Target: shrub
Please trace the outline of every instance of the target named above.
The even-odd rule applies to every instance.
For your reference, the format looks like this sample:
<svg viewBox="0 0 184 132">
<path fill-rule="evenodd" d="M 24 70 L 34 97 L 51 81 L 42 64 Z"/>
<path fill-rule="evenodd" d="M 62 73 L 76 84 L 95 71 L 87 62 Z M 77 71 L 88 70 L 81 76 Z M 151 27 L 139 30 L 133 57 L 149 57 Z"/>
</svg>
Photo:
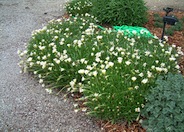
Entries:
<svg viewBox="0 0 184 132">
<path fill-rule="evenodd" d="M 184 130 L 184 125 L 183 127 L 184 121 L 184 112 L 183 114 L 184 108 L 184 77 L 180 74 L 173 74 L 169 73 L 168 75 L 163 76 L 159 76 L 156 82 L 157 86 L 150 89 L 150 93 L 146 96 L 147 102 L 144 109 L 143 109 L 142 113 L 147 119 L 143 121 L 143 125 L 144 125 L 148 132 L 150 131 L 159 132 L 183 132 Z"/>
<path fill-rule="evenodd" d="M 66 90 L 70 93 L 80 92 L 83 96 L 80 100 L 84 99 L 84 103 L 87 107 L 87 113 L 104 119 L 108 119 L 112 121 L 116 121 L 123 118 L 129 121 L 135 120 L 139 116 L 141 108 L 144 104 L 145 100 L 143 95 L 149 91 L 149 86 L 154 85 L 155 78 L 159 75 L 169 72 L 178 72 L 179 68 L 177 61 L 179 55 L 174 47 L 161 43 L 158 39 L 154 38 L 134 37 L 130 38 L 124 35 L 126 32 L 114 32 L 109 30 L 101 31 L 95 26 L 96 18 L 87 14 L 83 18 L 73 17 L 64 21 L 60 20 L 56 20 L 51 22 L 42 29 L 34 32 L 28 46 L 26 51 L 19 52 L 20 57 L 26 54 L 25 59 L 23 62 L 25 67 L 29 72 L 33 72 L 39 79 L 39 81 L 43 86 L 47 85 L 49 93 L 54 88 L 62 88 Z"/>
<path fill-rule="evenodd" d="M 85 104 L 90 108 L 88 114 L 108 120 L 110 120 L 113 122 L 123 118 L 128 121 L 132 121 L 137 119 L 143 106 L 145 101 L 144 96 L 149 90 L 150 86 L 154 85 L 155 79 L 160 74 L 164 74 L 169 71 L 176 72 L 174 67 L 179 67 L 174 64 L 171 60 L 175 60 L 167 53 L 175 54 L 174 51 L 170 52 L 172 48 L 162 44 L 157 40 L 151 40 L 144 38 L 137 39 L 123 38 L 121 37 L 117 38 L 113 33 L 100 35 L 104 37 L 100 41 L 100 43 L 105 44 L 106 47 L 99 48 L 102 49 L 93 55 L 96 56 L 93 61 L 92 65 L 88 65 L 89 68 L 81 69 L 83 71 L 88 71 L 86 76 L 83 72 L 82 75 L 89 82 L 84 86 Z M 95 48 L 95 52 L 98 48 Z"/>
<path fill-rule="evenodd" d="M 98 21 L 102 23 L 109 23 L 115 26 L 116 25 L 127 25 L 138 26 L 142 26 L 146 21 L 147 23 L 147 9 L 143 0 L 104 0 L 93 0 L 93 6 L 91 10 L 92 14 L 97 17 Z"/>
<path fill-rule="evenodd" d="M 69 2 L 65 5 L 65 8 L 67 12 L 68 13 L 73 15 L 74 16 L 83 14 L 88 13 L 90 13 L 91 9 L 93 5 L 91 1 L 92 0 L 73 0 Z"/>
</svg>

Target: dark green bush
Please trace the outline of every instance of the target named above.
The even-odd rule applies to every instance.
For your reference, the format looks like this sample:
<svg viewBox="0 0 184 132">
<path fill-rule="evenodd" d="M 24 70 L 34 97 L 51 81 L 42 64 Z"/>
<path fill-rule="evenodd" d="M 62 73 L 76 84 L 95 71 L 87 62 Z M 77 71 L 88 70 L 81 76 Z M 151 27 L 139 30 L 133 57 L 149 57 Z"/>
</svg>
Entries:
<svg viewBox="0 0 184 132">
<path fill-rule="evenodd" d="M 142 26 L 147 20 L 147 9 L 143 0 L 92 0 L 93 2 L 92 14 L 97 17 L 98 21 L 102 23 L 109 23 L 113 25 L 127 25 L 138 26 Z"/>
<path fill-rule="evenodd" d="M 184 81 L 184 77 L 180 74 L 173 74 L 169 73 L 168 75 L 159 77 L 156 82 L 157 86 L 153 88 L 151 88 L 151 92 L 147 97 L 147 102 L 142 112 L 143 116 L 147 117 L 147 120 L 144 120 L 143 123 L 148 132 L 150 131 L 153 132 L 184 132 Z"/>
</svg>

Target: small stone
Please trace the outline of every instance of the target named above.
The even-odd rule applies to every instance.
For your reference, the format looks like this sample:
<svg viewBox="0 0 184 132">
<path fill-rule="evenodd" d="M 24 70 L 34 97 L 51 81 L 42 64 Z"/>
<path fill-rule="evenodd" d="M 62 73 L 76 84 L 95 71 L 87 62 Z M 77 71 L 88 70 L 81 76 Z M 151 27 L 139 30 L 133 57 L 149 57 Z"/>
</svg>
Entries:
<svg viewBox="0 0 184 132">
<path fill-rule="evenodd" d="M 31 9 L 29 7 L 25 7 L 25 9 Z"/>
</svg>

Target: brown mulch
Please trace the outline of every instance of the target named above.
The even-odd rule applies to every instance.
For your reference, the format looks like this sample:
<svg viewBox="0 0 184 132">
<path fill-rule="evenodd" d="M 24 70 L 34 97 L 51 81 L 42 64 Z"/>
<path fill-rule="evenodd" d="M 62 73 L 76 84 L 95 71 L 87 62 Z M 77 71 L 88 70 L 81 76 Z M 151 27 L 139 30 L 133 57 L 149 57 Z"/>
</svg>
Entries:
<svg viewBox="0 0 184 132">
<path fill-rule="evenodd" d="M 158 28 L 154 26 L 154 19 L 153 15 L 156 14 L 158 14 L 163 17 L 164 15 L 165 17 L 165 12 L 163 11 L 150 11 L 148 12 L 149 14 L 149 20 L 145 25 L 146 28 L 153 34 L 159 37 L 160 39 L 161 37 L 163 28 L 162 30 L 162 28 Z M 183 52 L 184 52 L 184 26 L 183 29 L 182 31 L 175 31 L 173 36 L 168 36 L 168 43 L 171 44 L 175 44 L 177 46 L 181 47 Z M 170 13 L 171 14 L 175 16 L 179 19 L 183 18 L 184 16 L 184 11 L 175 11 Z M 180 69 L 183 75 L 184 73 L 184 57 L 182 57 L 179 63 L 180 63 Z M 167 24 L 166 28 L 170 27 Z M 182 24 L 184 25 L 184 23 Z"/>
</svg>

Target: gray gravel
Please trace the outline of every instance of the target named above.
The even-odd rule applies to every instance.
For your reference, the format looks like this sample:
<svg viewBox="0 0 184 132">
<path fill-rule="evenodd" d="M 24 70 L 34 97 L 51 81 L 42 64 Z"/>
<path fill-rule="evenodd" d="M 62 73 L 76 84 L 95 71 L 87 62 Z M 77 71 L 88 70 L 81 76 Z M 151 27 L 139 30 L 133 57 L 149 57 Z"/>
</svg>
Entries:
<svg viewBox="0 0 184 132">
<path fill-rule="evenodd" d="M 20 69 L 17 65 L 19 61 L 17 54 L 17 49 L 24 49 L 24 43 L 28 42 L 32 31 L 36 29 L 41 28 L 43 24 L 52 19 L 62 15 L 64 10 L 60 11 L 61 7 L 59 6 L 65 2 L 61 0 L 0 0 L 0 131 L 27 132 L 27 131 L 34 132 L 91 132 L 96 132 L 100 131 L 98 127 L 94 122 L 94 120 L 86 116 L 82 113 L 74 113 L 73 102 L 70 100 L 64 101 L 61 96 L 59 97 L 55 95 L 50 95 L 41 87 L 37 81 L 27 74 L 23 74 L 23 75 L 19 73 Z"/>
<path fill-rule="evenodd" d="M 146 4 L 149 8 L 149 9 L 154 10 L 163 10 L 163 8 L 168 7 L 174 8 L 175 10 L 179 10 L 184 11 L 184 0 L 145 0 Z"/>
<path fill-rule="evenodd" d="M 60 16 L 64 13 L 60 6 L 66 2 L 63 0 L 0 0 L 0 131 L 5 132 L 13 131 L 16 132 L 20 131 L 22 132 L 26 131 L 35 132 L 58 132 L 96 132 L 100 131 L 100 130 L 95 123 L 94 119 L 89 118 L 82 113 L 74 113 L 73 103 L 70 99 L 65 102 L 62 98 L 62 96 L 50 95 L 46 92 L 32 76 L 25 74 L 23 75 L 19 73 L 20 69 L 17 65 L 19 59 L 16 53 L 18 49 L 24 49 L 24 43 L 27 43 L 31 35 L 31 32 L 36 29 L 41 28 L 43 24 L 52 19 Z M 154 10 L 156 9 L 160 9 L 166 6 L 165 3 L 169 0 L 146 0 L 149 7 Z M 172 7 L 175 3 L 178 6 L 173 6 L 179 9 L 183 9 L 184 4 L 184 0 L 170 0 Z"/>
</svg>

